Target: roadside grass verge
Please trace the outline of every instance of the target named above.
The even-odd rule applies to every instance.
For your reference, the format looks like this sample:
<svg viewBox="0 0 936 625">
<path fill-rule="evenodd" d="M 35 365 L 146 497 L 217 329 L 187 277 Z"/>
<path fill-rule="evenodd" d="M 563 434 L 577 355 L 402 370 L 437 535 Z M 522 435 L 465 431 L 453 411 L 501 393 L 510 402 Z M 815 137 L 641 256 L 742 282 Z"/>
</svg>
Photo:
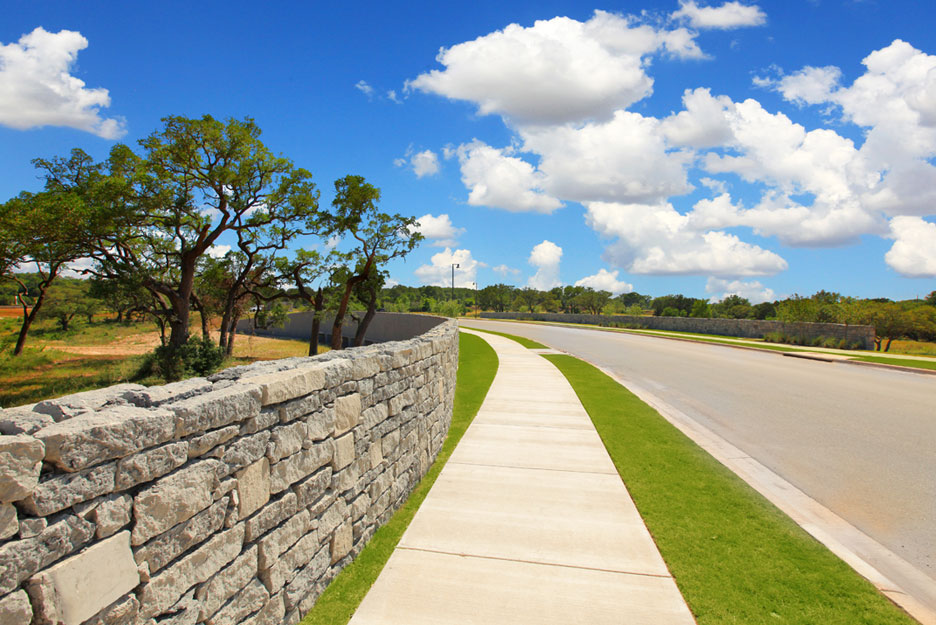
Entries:
<svg viewBox="0 0 936 625">
<path fill-rule="evenodd" d="M 479 409 L 496 374 L 498 363 L 496 353 L 483 339 L 467 334 L 459 333 L 459 362 L 452 421 L 448 434 L 434 463 L 403 505 L 384 526 L 378 529 L 367 545 L 352 563 L 338 574 L 302 621 L 300 625 L 343 625 L 347 623 L 380 573 L 445 464 Z"/>
<path fill-rule="evenodd" d="M 913 359 L 901 359 L 873 356 L 859 356 L 852 359 L 857 360 L 895 366 L 917 368 L 921 369 L 936 370 L 936 360 L 929 361 Z"/>
<path fill-rule="evenodd" d="M 519 343 L 529 349 L 548 349 L 548 346 L 527 338 L 496 331 L 471 327 L 471 330 L 499 336 L 513 340 Z"/>
<path fill-rule="evenodd" d="M 874 587 L 781 512 L 625 388 L 594 367 L 569 355 L 546 355 L 569 380 L 586 409 L 699 625 L 813 624 L 836 625 L 911 625 L 916 622 L 881 595 Z"/>
</svg>

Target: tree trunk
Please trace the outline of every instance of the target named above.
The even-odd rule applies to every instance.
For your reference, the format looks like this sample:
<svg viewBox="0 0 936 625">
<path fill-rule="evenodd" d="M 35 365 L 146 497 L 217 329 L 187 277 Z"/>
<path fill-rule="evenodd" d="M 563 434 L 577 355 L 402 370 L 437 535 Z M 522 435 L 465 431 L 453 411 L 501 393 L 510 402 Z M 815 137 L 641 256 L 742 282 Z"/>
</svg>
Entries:
<svg viewBox="0 0 936 625">
<path fill-rule="evenodd" d="M 230 356 L 230 351 L 228 347 L 229 338 L 228 340 L 229 329 L 231 326 L 231 310 L 225 305 L 225 310 L 222 316 L 220 328 L 219 342 L 219 346 L 224 349 L 226 354 Z"/>
<path fill-rule="evenodd" d="M 888 337 L 887 340 L 885 347 L 883 351 L 888 352 L 892 342 L 894 340 L 892 337 Z"/>
<path fill-rule="evenodd" d="M 309 356 L 315 356 L 318 352 L 318 345 L 321 322 L 321 316 L 324 306 L 324 290 L 319 286 L 313 301 L 313 309 L 314 311 L 309 344 Z"/>
<path fill-rule="evenodd" d="M 44 300 L 46 289 L 51 281 L 51 277 L 44 285 L 40 285 L 39 294 L 31 310 L 28 309 L 25 299 L 20 298 L 23 308 L 24 317 L 20 332 L 13 352 L 13 356 L 20 355 L 24 349 L 26 337 L 31 325 L 36 318 Z"/>
<path fill-rule="evenodd" d="M 236 327 L 240 317 L 235 313 L 229 321 L 229 325 L 226 342 L 224 347 L 226 356 L 228 357 L 232 356 L 234 343 L 237 331 Z M 224 331 L 223 325 L 221 330 Z"/>
<path fill-rule="evenodd" d="M 353 344 L 355 346 L 363 346 L 368 327 L 374 317 L 376 312 L 377 294 L 376 290 L 371 292 L 370 300 L 368 303 L 368 307 L 362 320 L 359 322 Z"/>
</svg>

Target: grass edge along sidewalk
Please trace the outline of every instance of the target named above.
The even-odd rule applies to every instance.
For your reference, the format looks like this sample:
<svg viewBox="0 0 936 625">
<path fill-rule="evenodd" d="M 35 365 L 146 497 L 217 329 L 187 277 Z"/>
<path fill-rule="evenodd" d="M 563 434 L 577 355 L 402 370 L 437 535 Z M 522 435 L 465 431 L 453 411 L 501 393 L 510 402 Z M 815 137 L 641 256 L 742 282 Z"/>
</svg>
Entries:
<svg viewBox="0 0 936 625">
<path fill-rule="evenodd" d="M 588 363 L 568 355 L 546 355 L 568 379 L 590 417 L 699 625 L 790 623 L 801 625 L 912 624 L 916 622 L 798 525 L 620 384 Z"/>
<path fill-rule="evenodd" d="M 548 346 L 528 338 L 523 337 L 486 329 L 470 327 L 469 330 L 495 335 L 500 336 L 517 342 L 529 349 L 549 349 Z"/>
<path fill-rule="evenodd" d="M 448 434 L 438 455 L 429 470 L 404 503 L 386 524 L 377 530 L 371 539 L 355 560 L 337 575 L 302 621 L 300 625 L 346 625 L 377 578 L 439 474 L 478 411 L 497 372 L 498 360 L 496 353 L 484 339 L 464 333 L 459 333 L 459 359 L 452 420 Z"/>
</svg>

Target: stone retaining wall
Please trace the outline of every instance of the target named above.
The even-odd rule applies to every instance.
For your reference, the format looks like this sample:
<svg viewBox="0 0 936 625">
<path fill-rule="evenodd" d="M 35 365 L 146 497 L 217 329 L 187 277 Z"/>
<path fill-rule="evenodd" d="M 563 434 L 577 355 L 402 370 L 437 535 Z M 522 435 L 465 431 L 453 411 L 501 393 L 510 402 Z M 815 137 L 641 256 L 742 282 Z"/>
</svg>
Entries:
<svg viewBox="0 0 936 625">
<path fill-rule="evenodd" d="M 330 353 L 317 357 L 264 362 L 155 388 L 128 384 L 0 411 L 0 625 L 73 625 L 291 625 L 298 622 L 338 571 L 352 560 L 380 525 L 385 523 L 425 473 L 439 451 L 451 421 L 458 352 L 457 323 L 448 320 L 414 339 Z"/>
<path fill-rule="evenodd" d="M 808 338 L 827 337 L 844 340 L 849 343 L 857 342 L 865 349 L 874 349 L 875 329 L 871 326 L 824 323 L 787 323 L 778 321 L 671 317 L 611 315 L 540 313 L 505 313 L 483 312 L 480 317 L 491 319 L 527 319 L 568 323 L 576 323 L 609 326 L 617 323 L 623 327 L 634 325 L 652 329 L 749 338 L 763 338 L 767 333 L 776 332 Z"/>
</svg>

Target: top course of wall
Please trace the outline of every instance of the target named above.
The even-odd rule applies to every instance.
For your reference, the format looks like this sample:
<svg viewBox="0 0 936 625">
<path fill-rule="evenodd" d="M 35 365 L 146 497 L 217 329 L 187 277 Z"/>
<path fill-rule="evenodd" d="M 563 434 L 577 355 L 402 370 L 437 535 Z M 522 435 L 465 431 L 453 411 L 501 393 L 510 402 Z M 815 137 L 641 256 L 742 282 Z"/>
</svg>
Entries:
<svg viewBox="0 0 936 625">
<path fill-rule="evenodd" d="M 434 326 L 414 338 L 328 353 L 319 357 L 262 362 L 159 387 L 126 384 L 0 411 L 0 625 L 35 625 L 291 625 L 298 622 L 337 572 L 348 564 L 413 489 L 437 455 L 451 422 L 458 353 L 457 323 L 434 318 Z"/>
<path fill-rule="evenodd" d="M 860 343 L 863 349 L 873 349 L 875 334 L 873 326 L 835 324 L 829 323 L 788 323 L 777 321 L 736 319 L 607 315 L 541 313 L 505 313 L 483 312 L 480 317 L 492 319 L 522 319 L 607 326 L 614 324 L 625 326 L 638 326 L 650 329 L 750 338 L 763 338 L 766 334 L 775 332 L 812 339 L 822 337 L 842 339 L 849 343 Z"/>
</svg>

